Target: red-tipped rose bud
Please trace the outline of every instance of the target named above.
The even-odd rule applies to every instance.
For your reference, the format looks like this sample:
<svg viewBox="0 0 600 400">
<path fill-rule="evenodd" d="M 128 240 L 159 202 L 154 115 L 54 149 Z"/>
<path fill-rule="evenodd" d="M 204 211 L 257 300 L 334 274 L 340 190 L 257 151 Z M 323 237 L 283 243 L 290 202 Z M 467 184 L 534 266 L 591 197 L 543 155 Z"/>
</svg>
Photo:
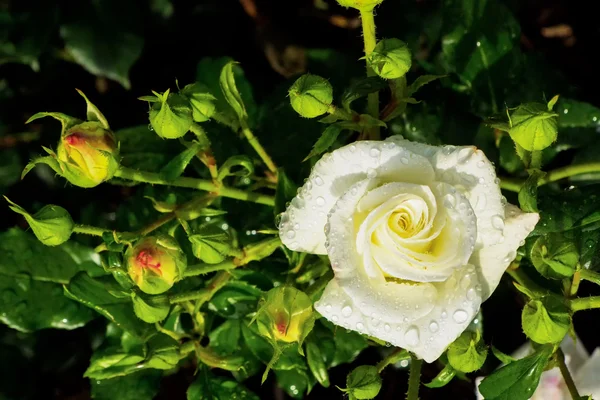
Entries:
<svg viewBox="0 0 600 400">
<path fill-rule="evenodd" d="M 160 294 L 170 289 L 174 283 L 181 279 L 187 266 L 187 260 L 184 254 L 175 240 L 168 236 L 154 236 L 144 238 L 134 246 L 129 248 L 125 255 L 128 273 L 137 286 L 144 292 L 150 294 Z"/>
</svg>

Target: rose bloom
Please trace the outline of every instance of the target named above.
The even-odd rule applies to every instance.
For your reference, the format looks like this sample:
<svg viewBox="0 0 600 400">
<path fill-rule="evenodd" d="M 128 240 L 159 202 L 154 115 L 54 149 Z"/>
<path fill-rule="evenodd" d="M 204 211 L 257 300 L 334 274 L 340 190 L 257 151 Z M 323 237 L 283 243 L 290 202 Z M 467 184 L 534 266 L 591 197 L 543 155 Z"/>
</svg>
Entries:
<svg viewBox="0 0 600 400">
<path fill-rule="evenodd" d="M 407 141 L 398 135 L 383 141 L 359 141 L 325 155 L 315 166 L 306 182 L 281 218 L 280 237 L 288 249 L 316 254 L 328 254 L 335 276 L 315 306 L 316 310 L 334 324 L 374 337 L 411 351 L 427 362 L 435 361 L 467 327 L 478 311 L 482 302 L 490 296 L 510 262 L 515 258 L 517 249 L 533 229 L 539 218 L 537 213 L 522 213 L 519 208 L 504 202 L 493 166 L 481 151 L 472 146 L 460 147 L 450 146 L 438 147 Z"/>
</svg>

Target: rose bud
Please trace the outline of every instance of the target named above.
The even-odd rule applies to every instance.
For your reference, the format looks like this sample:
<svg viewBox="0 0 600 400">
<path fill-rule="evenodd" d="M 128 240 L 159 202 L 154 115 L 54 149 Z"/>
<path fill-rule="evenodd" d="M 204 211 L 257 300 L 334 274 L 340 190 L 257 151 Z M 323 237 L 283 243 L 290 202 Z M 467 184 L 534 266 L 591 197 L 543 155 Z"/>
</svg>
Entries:
<svg viewBox="0 0 600 400">
<path fill-rule="evenodd" d="M 396 79 L 405 75 L 409 70 L 411 66 L 411 52 L 405 42 L 395 38 L 380 40 L 372 52 L 367 56 L 367 60 L 372 69 L 381 77 L 385 79 Z"/>
<path fill-rule="evenodd" d="M 259 333 L 264 336 L 275 341 L 288 343 L 297 342 L 301 345 L 304 339 L 312 329 L 314 324 L 315 318 L 311 300 L 305 293 L 292 287 L 285 286 L 271 289 L 262 301 L 262 305 L 257 314 L 257 321 Z"/>
<path fill-rule="evenodd" d="M 96 186 L 112 177 L 118 167 L 118 150 L 114 134 L 110 130 L 104 129 L 99 122 L 83 122 L 67 130 L 58 145 L 57 154 L 58 160 L 66 166 L 65 177 L 74 185 L 87 188 Z"/>
<path fill-rule="evenodd" d="M 305 74 L 296 80 L 289 90 L 290 103 L 294 110 L 303 117 L 308 118 L 315 118 L 327 112 L 330 107 L 333 100 L 333 90 L 331 84 L 325 79 L 317 75 Z"/>
<path fill-rule="evenodd" d="M 177 243 L 172 237 L 160 235 L 144 238 L 126 251 L 125 256 L 127 268 L 129 275 L 138 287 L 144 292 L 148 294 L 160 294 L 170 289 L 174 283 L 181 279 L 187 266 L 187 259 Z"/>
</svg>

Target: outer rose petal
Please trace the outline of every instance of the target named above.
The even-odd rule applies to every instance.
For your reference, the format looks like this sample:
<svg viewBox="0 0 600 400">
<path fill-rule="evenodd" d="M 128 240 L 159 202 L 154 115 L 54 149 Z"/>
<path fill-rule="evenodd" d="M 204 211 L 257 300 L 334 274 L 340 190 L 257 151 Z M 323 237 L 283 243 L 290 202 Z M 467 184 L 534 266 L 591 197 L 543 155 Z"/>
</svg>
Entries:
<svg viewBox="0 0 600 400">
<path fill-rule="evenodd" d="M 353 184 L 366 178 L 378 177 L 387 182 L 402 182 L 428 184 L 434 179 L 434 172 L 430 161 L 424 157 L 414 153 L 390 141 L 359 141 L 336 150 L 324 156 L 315 165 L 309 177 L 282 217 L 279 231 L 283 244 L 292 250 L 318 254 L 326 254 L 324 227 L 327 221 L 327 214 L 338 200 Z"/>
<path fill-rule="evenodd" d="M 506 269 L 516 256 L 516 251 L 525 239 L 534 228 L 539 219 L 539 214 L 535 213 L 524 213 L 517 207 L 511 204 L 507 204 L 505 208 L 506 216 L 503 233 L 504 241 L 498 244 L 478 249 L 474 252 L 469 262 L 477 268 L 483 288 L 483 300 L 487 299 L 493 293 Z"/>
<path fill-rule="evenodd" d="M 372 302 L 374 298 L 352 298 L 340 287 L 335 278 L 328 284 L 320 300 L 315 303 L 315 309 L 325 317 L 337 325 L 375 337 L 411 351 L 429 363 L 438 359 L 445 350 L 467 327 L 478 311 L 481 303 L 481 292 L 474 288 L 477 284 L 477 277 L 472 267 L 466 267 L 457 271 L 445 282 L 436 283 L 438 297 L 433 308 L 427 313 L 414 320 L 406 322 L 388 322 L 390 318 L 397 320 L 405 316 L 411 316 L 413 310 L 407 310 L 403 307 L 398 309 L 392 304 L 381 304 L 381 308 L 386 308 L 388 313 L 382 317 L 374 318 L 360 311 L 360 302 Z M 401 302 L 409 301 L 413 303 L 425 296 L 416 294 L 419 285 L 411 292 L 406 292 L 396 301 Z"/>
<path fill-rule="evenodd" d="M 428 158 L 433 166 L 438 181 L 450 184 L 465 195 L 471 204 L 476 216 L 478 236 L 477 247 L 483 247 L 498 243 L 501 239 L 504 226 L 504 210 L 501 193 L 494 167 L 482 151 L 473 146 L 447 146 L 439 147 L 408 141 L 399 136 L 393 136 L 387 139 L 409 150 Z"/>
<path fill-rule="evenodd" d="M 598 378 L 600 374 L 600 348 L 596 348 L 589 359 L 587 360 L 573 376 L 574 381 L 578 390 L 581 395 L 590 395 L 595 399 L 600 398 L 600 381 Z"/>
</svg>

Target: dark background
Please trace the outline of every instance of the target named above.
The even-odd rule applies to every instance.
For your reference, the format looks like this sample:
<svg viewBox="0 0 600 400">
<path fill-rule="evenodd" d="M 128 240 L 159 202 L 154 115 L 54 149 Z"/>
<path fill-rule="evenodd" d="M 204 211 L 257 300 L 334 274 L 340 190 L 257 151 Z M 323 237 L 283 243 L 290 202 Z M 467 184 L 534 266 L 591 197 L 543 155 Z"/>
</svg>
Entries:
<svg viewBox="0 0 600 400">
<path fill-rule="evenodd" d="M 186 83 L 194 80 L 198 61 L 204 57 L 229 56 L 240 62 L 253 88 L 256 101 L 260 103 L 302 68 L 291 68 L 290 77 L 275 71 L 264 49 L 274 49 L 271 53 L 281 57 L 286 46 L 293 45 L 303 48 L 334 48 L 357 60 L 361 56 L 362 42 L 356 12 L 339 7 L 330 0 L 328 10 L 317 9 L 311 0 L 258 0 L 254 1 L 218 0 L 194 1 L 172 0 L 173 12 L 167 19 L 153 11 L 146 1 L 122 1 L 140 11 L 139 27 L 145 40 L 143 52 L 130 71 L 131 89 L 127 91 L 118 83 L 91 75 L 77 64 L 61 59 L 56 53 L 62 46 L 59 32 L 49 32 L 38 72 L 18 63 L 0 64 L 0 151 L 15 149 L 23 161 L 39 151 L 40 145 L 52 145 L 57 139 L 43 135 L 28 143 L 11 141 L 11 134 L 33 129 L 23 124 L 35 112 L 45 110 L 77 115 L 83 112 L 82 103 L 72 88 L 82 89 L 105 114 L 113 127 L 120 128 L 143 123 L 147 120 L 147 105 L 136 98 L 174 85 L 174 78 Z M 514 0 L 506 2 L 520 23 L 522 32 L 521 47 L 524 52 L 537 53 L 577 95 L 578 99 L 600 106 L 598 68 L 595 62 L 600 36 L 597 10 L 591 8 L 594 2 L 569 0 Z M 0 356 L 0 385 L 12 385 L 10 398 L 89 399 L 89 383 L 82 376 L 89 362 L 93 342 L 98 340 L 105 322 L 99 318 L 83 328 L 72 331 L 45 330 L 32 334 L 17 334 L 0 325 L 0 342 L 20 343 L 22 354 L 6 352 Z M 89 190 L 48 184 L 34 176 L 27 180 L 3 189 L 3 193 L 26 207 L 41 203 L 57 203 L 68 209 L 76 220 L 81 206 L 93 201 L 104 203 L 107 210 L 115 210 L 131 190 L 105 185 Z M 504 283 L 483 308 L 486 341 L 509 354 L 526 340 L 520 326 L 521 304 L 508 284 Z M 378 10 L 376 20 L 379 30 L 400 38 L 426 28 L 424 15 L 439 12 L 440 2 L 431 0 L 386 0 Z M 159 399 L 184 399 L 186 390 L 193 377 L 193 368 L 188 368 L 163 380 Z M 391 399 L 402 398 L 407 388 L 407 372 L 389 368 L 383 373 L 384 385 L 379 398 Z M 456 379 L 444 389 L 439 391 L 422 388 L 422 399 L 446 398 L 473 399 L 473 384 Z M 599 312 L 591 311 L 574 317 L 578 335 L 589 351 L 600 344 L 594 323 Z M 330 371 L 331 383 L 343 386 L 346 374 L 356 365 L 377 363 L 381 357 L 377 350 L 366 350 L 352 365 L 339 366 Z M 49 2 L 28 0 L 0 1 L 0 11 L 25 12 L 48 6 Z M 248 387 L 265 399 L 286 397 L 271 378 L 261 387 L 254 378 L 247 382 Z M 60 21 L 71 21 L 78 18 L 83 2 L 58 1 Z M 0 230 L 16 225 L 25 226 L 21 217 L 0 206 Z M 546 37 L 542 29 L 564 23 L 572 28 L 572 34 L 559 38 Z M 325 390 L 317 385 L 307 398 L 342 398 L 343 394 L 334 387 Z M 431 380 L 441 368 L 433 364 L 424 366 L 423 381 Z M 352 27 L 345 28 L 332 25 L 331 19 L 335 14 Z M 489 373 L 497 366 L 491 356 L 483 371 Z M 591 293 L 592 288 L 583 283 L 581 294 Z M 436 92 L 426 92 L 427 100 L 435 101 Z"/>
</svg>

